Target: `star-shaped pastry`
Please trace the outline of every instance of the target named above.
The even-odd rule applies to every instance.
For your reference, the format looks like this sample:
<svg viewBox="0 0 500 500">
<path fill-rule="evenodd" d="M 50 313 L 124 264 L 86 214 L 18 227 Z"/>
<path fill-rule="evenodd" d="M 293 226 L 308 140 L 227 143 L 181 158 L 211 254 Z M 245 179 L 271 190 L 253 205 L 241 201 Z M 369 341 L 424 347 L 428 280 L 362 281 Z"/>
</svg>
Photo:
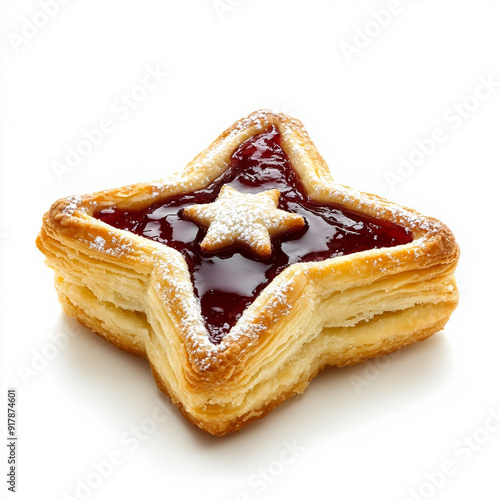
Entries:
<svg viewBox="0 0 500 500">
<path fill-rule="evenodd" d="M 209 229 L 200 246 L 203 251 L 212 252 L 234 245 L 242 245 L 248 247 L 257 255 L 263 259 L 272 255 L 272 249 L 271 238 L 303 227 L 305 222 L 302 216 L 277 209 L 280 193 L 278 189 L 267 190 L 256 194 L 241 193 L 227 185 L 223 185 L 215 203 L 192 205 L 184 209 L 184 215 L 191 219 L 199 225 Z"/>
<path fill-rule="evenodd" d="M 56 275 L 55 284 L 64 311 L 117 347 L 147 359 L 159 388 L 169 396 L 188 420 L 213 435 L 226 435 L 261 417 L 293 395 L 303 392 L 313 377 L 324 367 L 351 365 L 420 341 L 442 329 L 459 301 L 454 275 L 460 252 L 451 231 L 440 221 L 373 195 L 366 194 L 334 182 L 325 163 L 300 122 L 285 115 L 264 110 L 253 113 L 234 124 L 189 164 L 183 173 L 168 179 L 58 200 L 45 215 L 37 243 Z M 205 244 L 212 250 L 223 244 L 247 245 L 261 255 L 269 255 L 269 237 L 307 221 L 307 231 L 273 241 L 273 256 L 264 258 L 235 248 L 228 252 L 203 253 L 199 249 L 203 231 L 181 213 L 185 207 L 194 220 L 209 227 Z M 276 208 L 277 196 L 286 215 Z M 231 214 L 219 209 L 227 203 Z"/>
</svg>

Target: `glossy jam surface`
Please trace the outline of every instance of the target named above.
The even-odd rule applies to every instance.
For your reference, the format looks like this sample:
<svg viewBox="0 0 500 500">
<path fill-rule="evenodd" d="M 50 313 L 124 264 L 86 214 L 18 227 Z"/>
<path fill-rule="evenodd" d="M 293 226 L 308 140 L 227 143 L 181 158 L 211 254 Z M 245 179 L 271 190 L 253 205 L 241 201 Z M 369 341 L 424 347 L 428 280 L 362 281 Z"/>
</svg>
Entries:
<svg viewBox="0 0 500 500">
<path fill-rule="evenodd" d="M 396 224 L 370 217 L 332 205 L 322 205 L 309 199 L 280 144 L 280 133 L 273 127 L 268 132 L 252 137 L 240 146 L 232 156 L 230 167 L 206 189 L 175 196 L 144 209 L 131 211 L 109 208 L 98 212 L 94 216 L 114 227 L 124 229 L 175 248 L 185 257 L 190 271 L 195 293 L 199 299 L 208 332 L 213 343 L 219 343 L 234 325 L 245 309 L 270 282 L 286 267 L 297 262 L 321 261 L 329 258 L 375 248 L 389 247 L 412 242 L 411 233 Z M 276 188 L 281 192 L 278 208 L 301 215 L 306 221 L 305 227 L 298 231 L 273 239 L 273 256 L 266 260 L 260 259 L 246 249 L 233 247 L 210 255 L 201 253 L 200 243 L 207 232 L 183 216 L 182 211 L 188 205 L 214 202 L 223 184 L 227 184 L 241 192 L 254 193 Z"/>
</svg>

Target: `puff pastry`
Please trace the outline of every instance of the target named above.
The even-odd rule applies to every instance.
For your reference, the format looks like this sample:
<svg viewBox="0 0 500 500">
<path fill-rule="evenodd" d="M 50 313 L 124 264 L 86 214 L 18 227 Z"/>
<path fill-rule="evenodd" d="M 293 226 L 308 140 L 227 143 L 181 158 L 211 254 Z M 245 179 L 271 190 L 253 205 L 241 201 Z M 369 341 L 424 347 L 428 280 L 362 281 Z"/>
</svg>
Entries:
<svg viewBox="0 0 500 500">
<path fill-rule="evenodd" d="M 187 419 L 208 433 L 220 436 L 236 430 L 268 413 L 292 395 L 301 393 L 320 370 L 328 366 L 347 366 L 394 351 L 426 338 L 443 328 L 459 301 L 454 275 L 460 252 L 452 233 L 443 223 L 370 194 L 363 193 L 334 182 L 325 163 L 300 122 L 282 114 L 261 109 L 240 120 L 224 132 L 180 173 L 166 179 L 57 200 L 46 214 L 36 243 L 55 273 L 55 285 L 63 310 L 83 325 L 125 351 L 148 359 L 159 389 L 168 395 Z M 223 185 L 236 183 L 254 195 L 275 184 L 280 192 L 270 195 L 280 211 L 301 204 L 306 224 L 294 215 L 290 230 L 269 232 L 271 247 L 254 253 L 243 237 L 234 236 L 221 246 L 199 247 L 210 223 L 198 212 L 192 207 L 214 202 Z M 235 288 L 256 280 L 251 298 L 246 291 L 217 296 L 206 308 L 203 301 L 214 292 L 214 282 L 223 287 L 231 280 L 216 267 L 232 260 Z M 253 162 L 272 141 L 276 150 L 257 167 L 266 179 L 257 181 L 243 167 L 238 177 L 228 177 L 236 158 L 251 157 Z M 358 230 L 371 236 L 369 248 L 355 242 L 348 251 L 339 247 L 324 258 L 324 246 L 358 238 Z M 293 189 L 283 188 L 271 161 L 281 162 L 281 168 L 302 190 L 300 204 Z M 169 230 L 172 243 L 166 245 L 158 225 L 175 216 L 182 225 Z M 200 262 L 212 269 L 211 287 L 198 277 Z M 293 248 L 289 256 L 270 273 L 273 255 L 285 253 L 284 248 Z M 326 244 L 321 240 L 323 224 L 313 213 L 334 227 Z M 297 257 L 302 240 L 322 247 Z M 235 315 L 225 297 L 245 299 Z M 223 315 L 210 326 L 204 310 Z"/>
</svg>

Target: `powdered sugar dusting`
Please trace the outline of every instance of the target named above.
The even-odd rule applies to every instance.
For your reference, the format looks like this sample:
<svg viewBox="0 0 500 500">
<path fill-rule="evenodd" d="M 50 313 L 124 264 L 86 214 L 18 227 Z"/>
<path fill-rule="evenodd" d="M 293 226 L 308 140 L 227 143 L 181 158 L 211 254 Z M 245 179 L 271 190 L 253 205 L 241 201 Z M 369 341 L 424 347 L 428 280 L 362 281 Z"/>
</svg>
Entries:
<svg viewBox="0 0 500 500">
<path fill-rule="evenodd" d="M 102 236 L 96 236 L 93 242 L 90 243 L 90 248 L 106 254 L 118 257 L 129 253 L 132 249 L 132 241 L 129 239 L 113 236 L 108 244 Z"/>
<path fill-rule="evenodd" d="M 72 216 L 74 213 L 79 207 L 82 202 L 82 197 L 78 195 L 73 195 L 75 196 L 71 196 L 66 199 L 68 203 L 62 211 L 63 214 L 70 216 Z"/>
<path fill-rule="evenodd" d="M 105 241 L 103 237 L 99 236 L 97 236 L 94 241 L 90 244 L 90 248 L 100 251 L 105 251 Z"/>
</svg>

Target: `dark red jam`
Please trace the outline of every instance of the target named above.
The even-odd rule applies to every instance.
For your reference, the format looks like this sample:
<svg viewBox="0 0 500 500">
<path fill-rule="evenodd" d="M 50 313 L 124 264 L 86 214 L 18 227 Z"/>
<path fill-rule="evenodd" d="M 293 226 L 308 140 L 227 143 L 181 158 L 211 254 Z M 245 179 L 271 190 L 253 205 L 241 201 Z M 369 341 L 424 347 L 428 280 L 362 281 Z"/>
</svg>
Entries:
<svg viewBox="0 0 500 500">
<path fill-rule="evenodd" d="M 200 301 L 202 313 L 212 342 L 216 344 L 229 332 L 245 309 L 270 282 L 286 267 L 297 262 L 321 261 L 329 258 L 380 247 L 390 247 L 411 242 L 413 237 L 409 231 L 393 223 L 377 219 L 331 204 L 325 205 L 312 201 L 305 193 L 303 187 L 280 144 L 280 135 L 275 127 L 267 132 L 254 136 L 241 145 L 233 154 L 229 168 L 206 189 L 175 196 L 141 210 L 104 209 L 93 216 L 110 225 L 165 244 L 178 250 L 186 259 L 191 275 L 195 293 Z M 278 208 L 304 216 L 306 224 L 301 230 L 273 239 L 273 254 L 270 259 L 262 260 L 245 248 L 230 247 L 213 254 L 202 253 L 199 245 L 207 232 L 183 216 L 182 211 L 188 205 L 214 202 L 223 184 L 229 185 L 241 192 L 254 193 L 276 188 L 281 192 Z"/>
</svg>

